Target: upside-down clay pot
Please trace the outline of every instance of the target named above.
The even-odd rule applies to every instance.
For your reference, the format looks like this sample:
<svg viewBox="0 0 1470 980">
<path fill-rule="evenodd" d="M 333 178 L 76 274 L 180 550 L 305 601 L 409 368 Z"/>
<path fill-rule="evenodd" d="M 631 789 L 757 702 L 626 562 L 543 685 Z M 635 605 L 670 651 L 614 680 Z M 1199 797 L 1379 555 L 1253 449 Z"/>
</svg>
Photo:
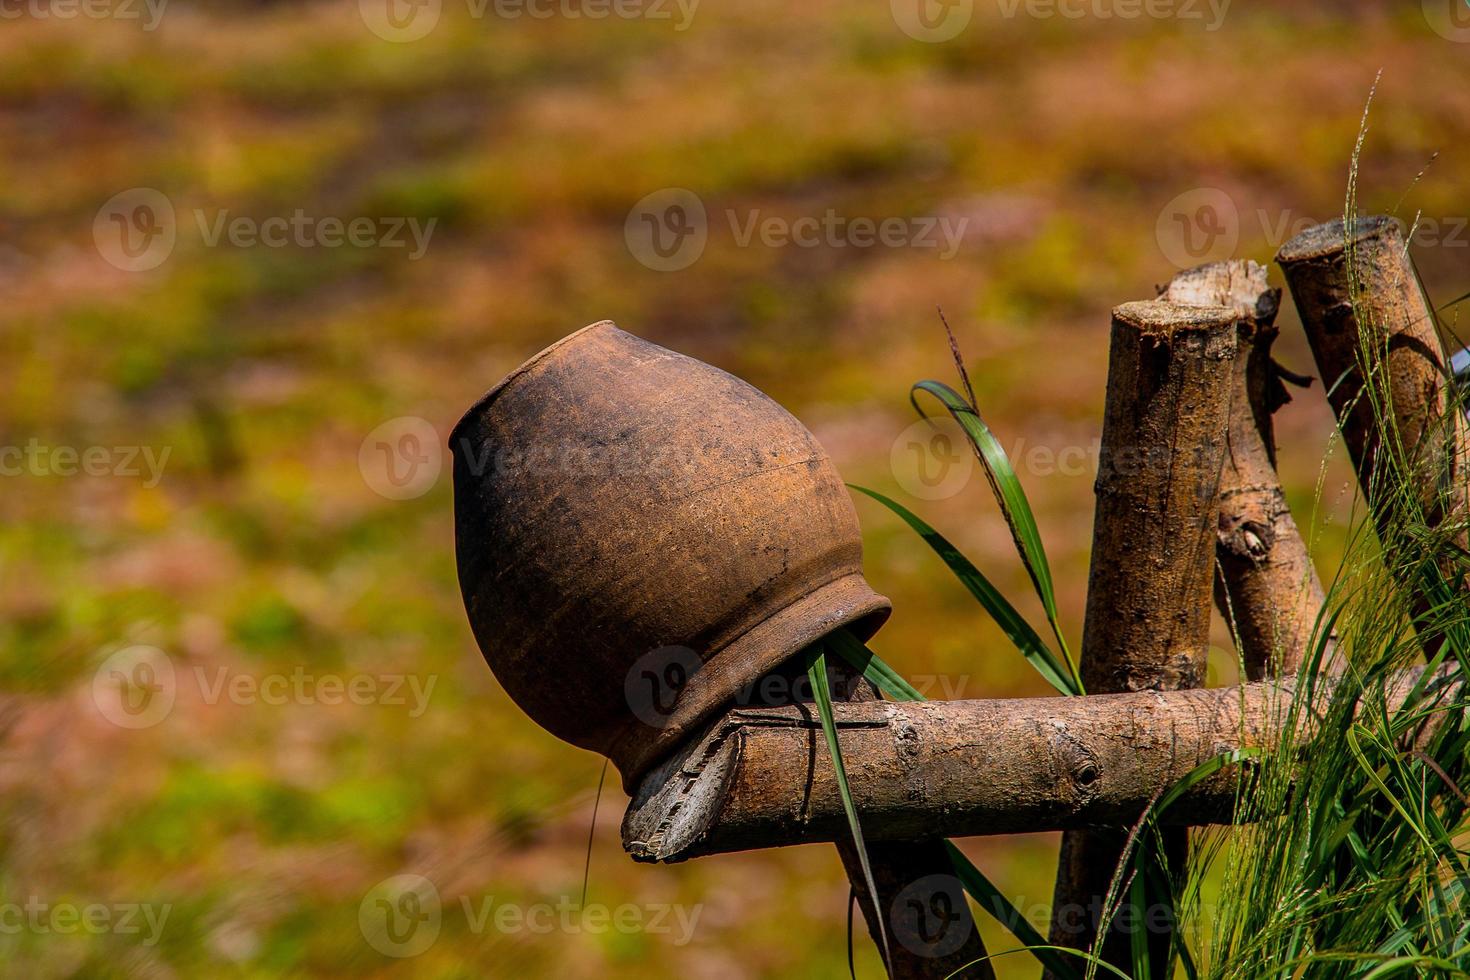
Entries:
<svg viewBox="0 0 1470 980">
<path fill-rule="evenodd" d="M 891 606 L 862 577 L 860 531 L 847 489 L 811 433 L 769 397 L 723 370 L 649 343 L 604 320 L 567 336 L 514 370 L 465 414 L 452 433 L 457 561 L 462 592 L 475 637 L 489 665 L 510 696 L 535 722 L 568 742 L 604 754 L 617 766 L 630 793 L 650 766 L 769 671 L 844 624 L 866 639 L 886 620 Z"/>
</svg>

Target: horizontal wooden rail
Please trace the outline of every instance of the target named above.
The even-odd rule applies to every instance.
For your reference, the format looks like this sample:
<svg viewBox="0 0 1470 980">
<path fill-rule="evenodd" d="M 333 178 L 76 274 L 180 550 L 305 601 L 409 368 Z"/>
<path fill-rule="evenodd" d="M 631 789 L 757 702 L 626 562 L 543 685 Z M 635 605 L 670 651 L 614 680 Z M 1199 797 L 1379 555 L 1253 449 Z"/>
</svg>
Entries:
<svg viewBox="0 0 1470 980">
<path fill-rule="evenodd" d="M 834 705 L 849 778 L 866 835 L 871 841 L 974 836 L 1131 824 L 1167 789 L 1205 762 L 1239 747 L 1268 746 L 1276 740 L 1296 679 L 1226 688 L 1089 696 L 912 703 L 872 702 Z M 647 775 L 622 823 L 624 847 L 635 860 L 671 862 L 716 853 L 844 839 L 849 831 L 818 719 L 809 705 L 732 710 L 704 734 Z M 1238 774 L 1228 768 L 1194 785 L 1160 819 L 1169 824 L 1221 823 L 1231 820 Z M 1409 671 L 1394 689 L 1401 699 L 1420 673 Z"/>
</svg>

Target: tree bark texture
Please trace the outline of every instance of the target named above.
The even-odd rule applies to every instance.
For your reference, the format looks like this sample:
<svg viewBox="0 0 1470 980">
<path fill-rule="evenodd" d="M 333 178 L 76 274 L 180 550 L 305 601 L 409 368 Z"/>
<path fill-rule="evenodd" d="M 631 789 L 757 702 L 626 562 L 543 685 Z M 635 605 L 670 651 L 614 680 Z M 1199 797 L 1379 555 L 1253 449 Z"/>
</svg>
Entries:
<svg viewBox="0 0 1470 980">
<path fill-rule="evenodd" d="M 1215 603 L 1239 640 L 1248 678 L 1254 680 L 1296 672 L 1304 659 L 1325 602 L 1324 590 L 1285 499 L 1276 470 L 1272 414 L 1289 400 L 1281 371 L 1272 359 L 1271 348 L 1279 332 L 1275 324 L 1281 291 L 1267 286 L 1267 269 L 1252 261 L 1238 260 L 1201 266 L 1175 275 L 1160 297 L 1183 305 L 1228 307 L 1239 313 L 1237 356 L 1234 361 L 1229 429 L 1220 487 L 1220 505 L 1216 549 Z"/>
<path fill-rule="evenodd" d="M 848 703 L 834 706 L 849 778 L 866 837 L 874 843 L 1134 824 L 1158 796 L 1204 762 L 1237 748 L 1275 746 L 1299 677 L 1233 687 L 1060 698 Z M 810 704 L 733 710 L 644 779 L 626 813 L 622 828 L 624 848 L 639 862 L 674 862 L 717 853 L 847 839 L 848 827 L 818 718 Z M 1230 821 L 1240 773 L 1225 770 L 1192 786 L 1160 819 L 1176 826 Z M 1394 685 L 1390 703 L 1403 698 L 1422 674 L 1422 668 L 1406 672 Z M 1318 698 L 1328 698 L 1332 682 L 1319 683 Z M 1293 733 L 1295 742 L 1311 737 L 1309 730 Z"/>
<path fill-rule="evenodd" d="M 878 895 L 871 894 L 850 831 L 836 838 L 837 848 L 864 921 L 889 974 L 895 980 L 941 980 L 951 976 L 974 980 L 994 980 L 994 971 L 942 836 L 867 843 L 867 858 Z M 849 703 L 880 702 L 881 693 L 845 663 L 828 657 L 834 700 Z M 819 749 L 820 757 L 827 754 L 824 736 Z M 847 744 L 840 733 L 839 740 L 846 758 Z M 866 827 L 867 819 L 860 811 L 859 820 Z M 829 758 L 825 768 L 835 775 Z"/>
<path fill-rule="evenodd" d="M 1199 687 L 1205 670 L 1221 474 L 1228 428 L 1239 315 L 1232 309 L 1152 301 L 1125 304 L 1114 310 L 1088 595 L 1080 667 L 1089 694 Z M 1127 842 L 1128 828 L 1122 825 L 1064 833 L 1054 899 L 1050 941 L 1060 946 L 1090 950 L 1098 939 L 1095 916 L 1070 916 L 1072 909 L 1097 907 L 1105 900 Z M 1118 967 L 1131 967 L 1130 935 L 1114 927 L 1100 944 L 1101 957 Z M 1172 873 L 1183 868 L 1187 845 L 1185 830 L 1165 831 L 1164 854 Z M 1172 937 L 1166 932 L 1149 935 L 1150 959 L 1161 975 Z"/>
</svg>

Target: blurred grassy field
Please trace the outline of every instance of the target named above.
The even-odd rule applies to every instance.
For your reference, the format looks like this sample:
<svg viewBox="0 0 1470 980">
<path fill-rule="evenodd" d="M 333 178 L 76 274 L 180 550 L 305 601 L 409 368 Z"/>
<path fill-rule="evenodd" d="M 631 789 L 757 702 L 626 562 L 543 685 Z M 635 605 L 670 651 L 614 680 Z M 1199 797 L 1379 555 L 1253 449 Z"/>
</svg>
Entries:
<svg viewBox="0 0 1470 980">
<path fill-rule="evenodd" d="M 893 447 L 910 422 L 908 383 L 950 370 L 934 307 L 943 306 L 965 347 L 983 410 L 1015 455 L 1091 447 L 1099 432 L 1109 307 L 1151 295 L 1173 273 L 1170 202 L 1205 187 L 1235 208 L 1236 255 L 1268 260 L 1287 226 L 1340 214 L 1350 153 L 1370 83 L 1384 69 L 1363 158 L 1361 209 L 1437 217 L 1443 233 L 1415 252 L 1435 298 L 1470 289 L 1470 232 L 1451 230 L 1470 205 L 1470 46 L 1432 32 L 1419 4 L 1234 4 L 1217 31 L 1177 19 L 1025 17 L 984 2 L 955 39 L 925 44 L 900 31 L 886 4 L 699 4 L 690 20 L 475 17 L 453 2 L 420 40 L 384 41 L 353 3 L 178 4 L 149 31 L 134 19 L 26 15 L 0 25 L 0 444 L 169 450 L 162 478 L 24 471 L 0 481 L 0 666 L 7 730 L 0 757 L 0 903 L 146 904 L 171 910 L 156 944 L 133 932 L 0 927 L 5 975 L 44 977 L 845 977 L 846 882 L 831 847 L 740 855 L 662 869 L 631 865 L 617 843 L 623 796 L 611 780 L 593 838 L 590 903 L 699 906 L 695 934 L 475 928 L 460 902 L 553 903 L 578 896 L 600 760 L 541 733 L 504 696 L 474 648 L 455 583 L 448 480 L 404 501 L 375 493 L 358 461 L 365 437 L 387 419 L 422 417 L 443 437 L 463 409 L 510 367 L 570 330 L 601 318 L 727 369 L 773 394 L 814 429 L 849 479 L 898 496 L 942 529 L 1015 596 L 1030 593 L 981 478 L 938 502 L 906 498 Z M 900 669 L 967 697 L 1048 693 L 930 554 L 892 518 L 862 502 L 869 576 L 897 610 L 874 646 Z M 1331 422 L 1317 387 L 1278 416 L 1287 490 L 1330 578 L 1353 490 L 1339 458 L 1322 468 Z M 743 246 L 724 215 L 795 217 L 966 218 L 960 249 Z M 211 246 L 192 214 L 435 220 L 428 248 Z M 1022 463 L 1074 639 L 1080 634 L 1092 511 L 1090 466 L 1062 476 Z M 196 679 L 290 677 L 299 668 L 312 678 L 433 678 L 427 706 L 212 700 Z M 670 186 L 693 190 L 711 214 L 707 248 L 688 269 L 661 273 L 637 262 L 623 226 L 635 201 Z M 438 940 L 414 957 L 386 956 L 366 940 L 359 917 L 375 884 L 400 872 L 427 876 L 444 904 Z M 173 710 L 149 728 L 121 728 L 99 712 L 94 681 L 109 654 L 140 643 L 161 649 L 176 672 Z M 109 262 L 93 231 L 100 207 L 133 187 L 161 192 L 177 214 L 176 245 L 156 269 L 129 272 Z M 1056 839 L 1038 836 L 968 842 L 966 849 L 1025 911 L 1050 900 Z M 1312 366 L 1288 309 L 1279 356 L 1298 371 Z M 877 959 L 859 936 L 859 975 L 878 976 Z M 1214 680 L 1234 677 L 1220 629 Z M 1016 956 L 1000 963 L 1003 977 L 1035 973 Z M 1013 945 L 986 926 L 993 952 Z"/>
</svg>

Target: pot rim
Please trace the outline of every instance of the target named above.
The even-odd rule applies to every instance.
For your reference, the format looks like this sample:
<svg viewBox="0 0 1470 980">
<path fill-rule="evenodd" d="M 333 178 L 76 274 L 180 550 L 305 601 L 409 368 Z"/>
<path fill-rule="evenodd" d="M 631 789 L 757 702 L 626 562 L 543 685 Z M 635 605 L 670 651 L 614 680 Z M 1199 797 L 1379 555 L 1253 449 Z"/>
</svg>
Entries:
<svg viewBox="0 0 1470 980">
<path fill-rule="evenodd" d="M 892 615 L 892 602 L 875 591 L 859 569 L 844 572 L 791 600 L 708 654 L 701 669 L 695 673 L 667 725 L 649 737 L 649 728 L 640 719 L 624 718 L 608 746 L 597 750 L 611 759 L 621 775 L 625 793 L 633 797 L 644 775 L 709 721 L 730 700 L 730 687 L 753 682 L 836 629 L 852 626 L 864 643 L 876 633 Z"/>
<path fill-rule="evenodd" d="M 540 363 L 554 353 L 600 328 L 609 327 L 615 330 L 620 329 L 612 319 L 603 319 L 587 325 L 559 339 L 528 358 L 509 372 L 478 399 L 466 410 L 450 432 L 449 439 L 451 449 L 461 430 L 473 417 L 480 414 L 513 382 L 530 371 Z"/>
</svg>

